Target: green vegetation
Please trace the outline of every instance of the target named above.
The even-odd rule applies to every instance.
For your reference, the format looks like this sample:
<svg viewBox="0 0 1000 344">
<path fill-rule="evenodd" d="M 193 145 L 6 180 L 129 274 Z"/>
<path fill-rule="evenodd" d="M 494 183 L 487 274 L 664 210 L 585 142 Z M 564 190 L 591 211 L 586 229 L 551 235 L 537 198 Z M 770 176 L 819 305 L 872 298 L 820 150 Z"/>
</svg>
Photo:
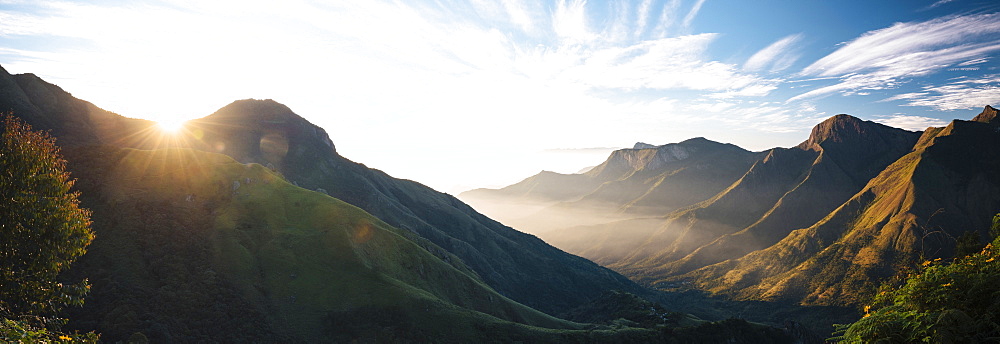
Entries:
<svg viewBox="0 0 1000 344">
<path fill-rule="evenodd" d="M 67 340 L 96 341 L 96 335 L 65 335 L 57 331 L 64 321 L 56 315 L 66 306 L 80 306 L 89 287 L 86 280 L 75 284 L 62 284 L 57 279 L 59 273 L 85 252 L 87 247 L 94 237 L 90 229 L 89 211 L 78 207 L 78 192 L 69 192 L 73 184 L 54 139 L 43 132 L 33 131 L 30 126 L 8 114 L 3 120 L 3 133 L 0 139 L 0 245 L 0 341 L 44 341 Z"/>
<path fill-rule="evenodd" d="M 268 169 L 256 164 L 242 165 L 223 155 L 180 149 L 148 151 L 92 147 L 72 153 L 87 158 L 72 166 L 83 181 L 80 185 L 94 206 L 95 227 L 100 235 L 75 272 L 93 276 L 94 290 L 83 310 L 72 316 L 71 327 L 78 330 L 98 329 L 108 341 L 124 340 L 139 333 L 152 341 L 321 342 L 325 341 L 426 342 L 616 342 L 721 342 L 736 339 L 746 342 L 788 342 L 781 330 L 737 320 L 715 323 L 688 320 L 680 316 L 669 318 L 682 321 L 643 328 L 640 322 L 620 321 L 612 325 L 589 325 L 560 320 L 514 302 L 490 289 L 454 256 L 430 254 L 437 246 L 422 246 L 401 231 L 352 206 L 324 194 L 295 187 Z"/>
<path fill-rule="evenodd" d="M 908 278 L 901 287 L 896 288 L 891 284 L 884 284 L 872 303 L 865 307 L 865 317 L 852 324 L 838 326 L 838 330 L 842 335 L 833 339 L 849 343 L 903 343 L 924 342 L 947 343 L 975 343 L 1000 340 L 1000 283 L 1000 236 L 980 252 L 956 259 L 950 264 L 938 260 L 925 262 L 921 272 Z M 993 231 L 1000 229 L 1000 223 L 994 220 Z"/>
</svg>

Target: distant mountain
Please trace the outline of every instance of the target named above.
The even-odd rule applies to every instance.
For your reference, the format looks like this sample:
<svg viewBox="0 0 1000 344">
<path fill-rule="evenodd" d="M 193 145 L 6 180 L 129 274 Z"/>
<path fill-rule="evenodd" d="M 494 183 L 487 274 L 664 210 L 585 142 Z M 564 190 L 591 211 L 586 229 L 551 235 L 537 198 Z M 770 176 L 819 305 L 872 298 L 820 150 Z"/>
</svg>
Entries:
<svg viewBox="0 0 1000 344">
<path fill-rule="evenodd" d="M 837 115 L 815 126 L 808 140 L 791 149 L 775 148 L 750 168 L 743 177 L 710 200 L 670 215 L 668 221 L 628 257 L 610 265 L 641 277 L 645 282 L 685 272 L 729 259 L 738 258 L 750 252 L 770 246 L 788 235 L 792 230 L 808 226 L 820 220 L 861 189 L 868 181 L 889 164 L 908 152 L 921 134 L 898 129 L 846 115 Z"/>
<path fill-rule="evenodd" d="M 475 206 L 488 207 L 498 203 L 517 209 L 518 205 L 543 205 L 512 212 L 512 216 L 498 215 L 502 222 L 537 233 L 556 228 L 607 222 L 624 217 L 663 215 L 687 205 L 707 199 L 739 178 L 756 159 L 757 153 L 752 153 L 730 144 L 724 144 L 701 138 L 694 138 L 683 142 L 658 146 L 654 148 L 622 149 L 613 152 L 605 162 L 582 174 L 562 174 L 543 172 L 518 183 L 498 190 L 478 189 L 462 193 L 459 197 Z M 548 241 L 550 236 L 543 235 Z"/>
<path fill-rule="evenodd" d="M 593 214 L 602 208 L 616 216 L 574 217 L 584 223 L 560 223 L 538 230 L 548 242 L 612 268 L 642 283 L 662 288 L 691 287 L 726 294 L 737 299 L 779 300 L 822 305 L 853 305 L 883 279 L 915 261 L 917 256 L 934 257 L 948 256 L 957 236 L 968 230 L 984 230 L 984 224 L 998 209 L 996 148 L 996 110 L 989 106 L 971 122 L 956 121 L 946 128 L 932 128 L 925 132 L 911 132 L 845 115 L 833 116 L 814 127 L 808 139 L 797 146 L 737 155 L 750 160 L 745 164 L 704 163 L 694 166 L 729 167 L 729 172 L 710 171 L 678 178 L 684 170 L 670 168 L 696 154 L 675 150 L 693 140 L 658 147 L 656 154 L 648 148 L 616 151 L 601 165 L 585 174 L 561 176 L 558 184 L 550 185 L 532 176 L 532 190 L 560 190 L 587 189 L 524 218 L 510 220 L 517 225 L 526 219 L 562 216 L 565 207 L 583 209 Z M 533 197 L 531 193 L 513 194 L 509 188 L 478 191 L 460 195 L 471 200 L 488 195 L 496 199 L 517 200 Z M 650 184 L 628 183 L 650 174 L 669 177 Z M 848 244 L 837 238 L 856 232 L 869 233 Z M 910 165 L 923 167 L 916 174 L 902 173 Z M 912 237 L 921 238 L 920 250 L 914 252 Z M 884 239 L 877 247 L 869 242 L 873 235 Z M 684 191 L 666 182 L 683 180 Z M 898 191 L 913 188 L 912 196 L 901 197 Z M 642 199 L 655 194 L 661 197 L 643 204 Z M 895 233 L 897 239 L 888 239 L 882 233 Z M 879 190 L 893 190 L 892 197 Z"/>
</svg>

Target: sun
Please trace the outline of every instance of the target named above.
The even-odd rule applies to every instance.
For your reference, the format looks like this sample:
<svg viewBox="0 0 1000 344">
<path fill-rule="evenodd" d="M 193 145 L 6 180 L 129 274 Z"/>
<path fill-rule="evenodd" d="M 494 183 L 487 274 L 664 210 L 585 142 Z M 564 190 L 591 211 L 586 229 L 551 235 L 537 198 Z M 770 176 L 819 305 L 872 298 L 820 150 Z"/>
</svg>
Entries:
<svg viewBox="0 0 1000 344">
<path fill-rule="evenodd" d="M 164 133 L 174 134 L 178 133 L 184 126 L 186 121 L 174 119 L 164 119 L 156 122 L 158 126 Z"/>
</svg>

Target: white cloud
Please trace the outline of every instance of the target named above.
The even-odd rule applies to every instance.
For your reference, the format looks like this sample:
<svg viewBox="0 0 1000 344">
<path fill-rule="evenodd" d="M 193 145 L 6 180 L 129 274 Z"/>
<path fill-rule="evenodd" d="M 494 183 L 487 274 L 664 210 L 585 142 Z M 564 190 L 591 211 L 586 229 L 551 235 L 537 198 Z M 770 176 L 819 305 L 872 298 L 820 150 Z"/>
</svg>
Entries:
<svg viewBox="0 0 1000 344">
<path fill-rule="evenodd" d="M 489 170 L 500 164 L 520 165 L 517 153 L 541 147 L 631 145 L 635 140 L 676 141 L 700 135 L 705 126 L 722 133 L 734 125 L 749 131 L 786 132 L 800 123 L 798 110 L 781 112 L 774 103 L 762 108 L 742 102 L 741 97 L 759 97 L 774 90 L 777 82 L 744 71 L 737 65 L 712 60 L 706 53 L 716 34 L 669 36 L 667 30 L 682 25 L 679 1 L 618 6 L 607 21 L 596 20 L 583 1 L 564 1 L 550 9 L 519 0 L 490 3 L 409 4 L 400 2 L 319 2 L 288 0 L 278 5 L 267 2 L 169 0 L 123 6 L 41 1 L 27 4 L 45 8 L 43 15 L 26 15 L 0 8 L 0 34 L 33 36 L 40 41 L 52 36 L 83 43 L 78 49 L 0 48 L 5 68 L 12 72 L 33 72 L 86 100 L 123 115 L 153 119 L 170 117 L 191 118 L 203 116 L 238 98 L 273 98 L 328 130 L 341 153 L 401 177 L 414 179 L 448 190 L 448 183 L 474 183 L 418 166 L 436 166 L 420 159 L 455 161 L 454 156 L 483 156 L 484 162 L 449 167 L 465 171 L 476 165 Z M 688 99 L 710 99 L 714 111 L 730 106 L 739 116 L 715 111 L 701 112 L 683 105 Z M 622 19 L 635 15 L 646 23 L 620 30 Z M 469 172 L 467 177 L 493 172 Z M 697 15 L 696 3 L 687 14 Z M 609 31 L 625 34 L 605 37 Z"/>
<path fill-rule="evenodd" d="M 928 86 L 923 87 L 923 92 L 917 92 L 901 94 L 886 99 L 883 101 L 905 100 L 907 106 L 921 106 L 930 107 L 941 111 L 974 109 L 989 105 L 1000 104 L 1000 75 L 995 74 L 973 79 L 963 79 L 942 85 Z"/>
<path fill-rule="evenodd" d="M 660 89 L 723 90 L 739 90 L 756 85 L 765 81 L 755 76 L 741 73 L 733 66 L 715 61 L 706 61 L 702 56 L 707 47 L 715 38 L 715 34 L 700 34 L 640 42 L 626 47 L 612 47 L 595 50 L 583 57 L 580 64 L 567 69 L 561 76 L 570 80 L 595 87 L 627 89 L 639 89 L 643 88 Z"/>
<path fill-rule="evenodd" d="M 893 127 L 914 131 L 922 131 L 930 127 L 939 127 L 947 125 L 948 122 L 939 119 L 921 116 L 899 115 L 892 115 L 888 116 L 879 116 L 873 121 Z"/>
<path fill-rule="evenodd" d="M 581 43 L 589 41 L 593 39 L 595 35 L 588 30 L 586 10 L 586 1 L 582 0 L 561 0 L 558 4 L 552 18 L 552 24 L 554 32 L 563 39 L 571 43 Z"/>
<path fill-rule="evenodd" d="M 868 32 L 827 56 L 806 67 L 801 73 L 805 75 L 833 76 L 875 69 L 885 69 L 907 71 L 929 68 L 942 63 L 967 60 L 971 56 L 979 56 L 983 53 L 1000 48 L 1000 37 L 995 36 L 1000 32 L 1000 13 L 941 18 L 919 23 L 898 23 L 888 28 Z M 965 43 L 977 38 L 988 38 L 985 43 L 977 44 Z M 921 61 L 928 57 L 935 58 L 932 63 Z"/>
<path fill-rule="evenodd" d="M 904 79 L 928 75 L 955 65 L 976 61 L 1000 49 L 1000 13 L 945 17 L 917 23 L 899 23 L 887 28 L 868 32 L 803 69 L 801 76 L 841 77 L 840 83 L 814 90 L 792 97 L 789 102 L 836 92 L 852 92 L 864 89 L 880 89 L 893 88 Z"/>
<path fill-rule="evenodd" d="M 642 35 L 648 23 L 650 15 L 652 4 L 652 0 L 644 0 L 639 6 L 637 12 L 636 27 L 634 33 L 634 35 L 638 37 Z"/>
<path fill-rule="evenodd" d="M 686 29 L 689 29 L 695 17 L 696 17 L 702 6 L 706 0 L 696 0 L 696 1 L 683 20 L 682 26 Z"/>
<path fill-rule="evenodd" d="M 794 46 L 803 39 L 803 34 L 793 34 L 780 39 L 754 54 L 744 63 L 743 70 L 756 71 L 767 69 L 773 72 L 785 70 L 791 66 L 802 55 L 795 51 Z"/>
<path fill-rule="evenodd" d="M 526 32 L 533 32 L 535 29 L 534 21 L 532 17 L 531 11 L 523 0 L 503 0 L 503 6 L 510 18 L 511 22 L 520 26 L 521 29 Z"/>
<path fill-rule="evenodd" d="M 676 23 L 675 21 L 680 4 L 680 0 L 669 0 L 663 4 L 655 27 L 653 31 L 655 36 L 662 37 L 667 36 L 670 27 Z"/>
</svg>

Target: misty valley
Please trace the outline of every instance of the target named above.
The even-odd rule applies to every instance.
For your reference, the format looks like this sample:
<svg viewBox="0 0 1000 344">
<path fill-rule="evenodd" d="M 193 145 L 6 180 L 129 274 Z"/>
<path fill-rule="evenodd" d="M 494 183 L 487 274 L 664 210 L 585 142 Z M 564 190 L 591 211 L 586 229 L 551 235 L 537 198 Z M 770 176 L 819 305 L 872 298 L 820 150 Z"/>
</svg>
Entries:
<svg viewBox="0 0 1000 344">
<path fill-rule="evenodd" d="M 507 187 L 467 191 L 455 197 L 341 157 L 328 133 L 274 100 L 238 100 L 173 132 L 161 129 L 156 123 L 107 112 L 31 74 L 11 75 L 0 68 L 0 108 L 9 110 L 4 143 L 32 143 L 11 135 L 34 131 L 54 138 L 80 207 L 89 210 L 91 236 L 67 263 L 45 271 L 64 286 L 87 284 L 77 300 L 44 312 L 13 299 L 28 283 L 4 281 L 0 313 L 6 319 L 0 333 L 6 340 L 137 342 L 522 342 L 821 343 L 828 340 L 863 341 L 907 328 L 933 341 L 984 341 L 999 337 L 997 292 L 1000 221 L 1000 122 L 993 106 L 943 126 L 912 132 L 842 114 L 822 120 L 799 146 L 755 151 L 699 137 L 662 145 L 641 144 L 612 152 L 603 163 L 576 175 L 544 171 Z M 5 226 L 36 215 L 5 205 Z M 24 187 L 32 177 L 13 177 L 4 188 Z M 6 171 L 14 171 L 18 160 L 4 160 Z"/>
</svg>

